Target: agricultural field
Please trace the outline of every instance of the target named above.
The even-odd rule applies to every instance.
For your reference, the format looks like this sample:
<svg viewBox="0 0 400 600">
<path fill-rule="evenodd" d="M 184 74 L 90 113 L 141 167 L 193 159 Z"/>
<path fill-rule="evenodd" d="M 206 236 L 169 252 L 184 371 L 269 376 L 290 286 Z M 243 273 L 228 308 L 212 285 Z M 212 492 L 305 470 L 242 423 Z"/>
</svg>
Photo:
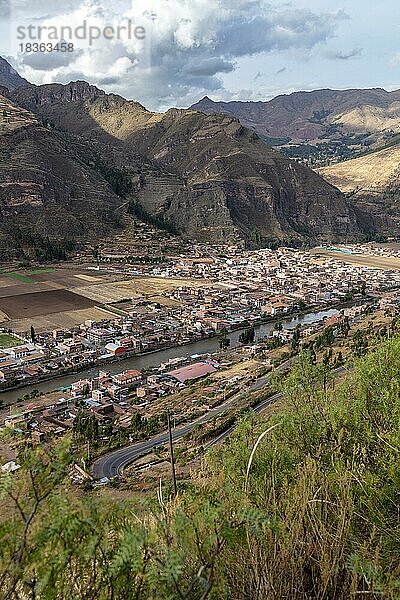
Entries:
<svg viewBox="0 0 400 600">
<path fill-rule="evenodd" d="M 221 370 L 214 374 L 213 373 L 212 379 L 216 381 L 225 380 L 235 377 L 248 377 L 256 374 L 261 365 L 259 360 L 252 359 L 248 359 L 241 362 L 236 362 L 231 366 L 225 369 Z"/>
<path fill-rule="evenodd" d="M 201 287 L 208 283 L 208 281 L 196 279 L 174 279 L 142 277 L 127 281 L 116 283 L 121 289 L 133 289 L 137 293 L 141 295 L 149 295 L 160 294 L 174 290 L 182 286 L 191 287 Z"/>
<path fill-rule="evenodd" d="M 116 315 L 104 309 L 97 307 L 87 309 L 61 312 L 57 313 L 29 318 L 12 320 L 7 322 L 7 327 L 17 333 L 28 333 L 32 324 L 36 332 L 40 333 L 57 329 L 67 329 L 75 327 L 83 323 L 88 320 L 99 321 L 111 318 Z"/>
<path fill-rule="evenodd" d="M 104 305 L 122 301 L 123 300 L 128 300 L 131 298 L 140 298 L 140 295 L 133 292 L 130 293 L 125 290 L 118 287 L 117 286 L 119 282 L 105 283 L 94 285 L 86 285 L 82 287 L 78 287 L 75 291 L 83 296 L 91 299 L 97 303 Z"/>
<path fill-rule="evenodd" d="M 18 319 L 28 317 L 33 317 L 68 311 L 90 308 L 94 306 L 94 302 L 90 299 L 67 290 L 50 290 L 52 291 L 36 292 L 10 296 L 0 297 L 0 309 L 11 319 Z"/>
<path fill-rule="evenodd" d="M 203 286 L 205 281 L 186 279 L 172 279 L 141 277 L 127 279 L 122 275 L 109 274 L 103 272 L 89 273 L 82 268 L 55 268 L 0 271 L 0 324 L 17 333 L 26 333 L 33 324 L 37 332 L 50 331 L 57 328 L 71 328 L 88 320 L 99 321 L 124 313 L 120 311 L 133 306 L 131 300 L 140 300 L 144 298 L 168 306 L 178 306 L 179 302 L 166 298 L 162 294 L 181 286 Z M 126 305 L 119 303 L 127 299 Z"/>
<path fill-rule="evenodd" d="M 321 256 L 324 258 L 328 258 L 356 266 L 373 268 L 385 270 L 400 270 L 400 258 L 387 256 L 375 256 L 368 254 L 350 254 L 318 248 L 311 251 L 312 254 Z"/>
<path fill-rule="evenodd" d="M 0 272 L 0 324 L 18 333 L 29 331 L 32 324 L 38 332 L 47 331 L 57 328 L 66 328 L 73 327 L 82 323 L 86 320 L 98 320 L 109 318 L 112 314 L 101 308 L 96 306 L 97 302 L 91 298 L 80 294 L 77 290 L 82 284 L 83 280 L 88 286 L 89 282 L 94 285 L 104 282 L 106 286 L 113 278 L 109 276 L 93 277 L 81 270 L 68 268 L 39 268 L 27 270 Z"/>
<path fill-rule="evenodd" d="M 34 269 L 17 271 L 8 271 L 1 270 L 0 272 L 4 277 L 9 278 L 22 283 L 35 283 L 37 280 L 36 276 L 42 276 L 48 274 L 54 273 L 56 269 L 50 268 L 38 268 Z"/>
<path fill-rule="evenodd" d="M 22 341 L 18 338 L 12 335 L 8 334 L 0 333 L 0 349 L 9 348 L 20 345 Z"/>
<path fill-rule="evenodd" d="M 126 299 L 138 299 L 144 297 L 159 302 L 159 295 L 173 290 L 182 286 L 193 287 L 201 287 L 207 282 L 203 280 L 191 279 L 173 279 L 142 277 L 138 277 L 133 279 L 122 281 L 117 281 L 110 283 L 85 286 L 77 288 L 76 292 L 88 297 L 100 303 L 105 304 L 119 302 Z"/>
</svg>

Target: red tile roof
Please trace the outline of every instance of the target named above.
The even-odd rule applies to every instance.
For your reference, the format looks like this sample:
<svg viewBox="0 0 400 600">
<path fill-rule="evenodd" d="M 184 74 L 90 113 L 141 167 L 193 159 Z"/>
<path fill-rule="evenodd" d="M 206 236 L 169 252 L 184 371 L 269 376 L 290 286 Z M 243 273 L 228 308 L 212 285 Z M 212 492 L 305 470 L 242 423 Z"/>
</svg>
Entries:
<svg viewBox="0 0 400 600">
<path fill-rule="evenodd" d="M 176 379 L 180 382 L 183 383 L 188 380 L 192 380 L 200 378 L 217 371 L 215 367 L 210 364 L 200 362 L 166 373 L 166 374 Z"/>
</svg>

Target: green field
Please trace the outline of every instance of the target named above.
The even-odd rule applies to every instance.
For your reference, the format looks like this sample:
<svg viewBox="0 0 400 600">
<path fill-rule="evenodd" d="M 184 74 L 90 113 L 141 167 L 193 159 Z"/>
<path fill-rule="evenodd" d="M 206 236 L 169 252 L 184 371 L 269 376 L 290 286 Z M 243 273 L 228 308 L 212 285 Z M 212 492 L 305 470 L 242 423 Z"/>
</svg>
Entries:
<svg viewBox="0 0 400 600">
<path fill-rule="evenodd" d="M 18 271 L 2 272 L 2 274 L 6 276 L 14 279 L 22 283 L 35 283 L 35 279 L 33 277 L 36 275 L 46 274 L 50 274 L 55 272 L 55 268 L 37 268 L 37 269 Z"/>
<path fill-rule="evenodd" d="M 20 339 L 13 336 L 14 335 L 0 333 L 0 348 L 8 348 L 20 345 L 21 344 L 21 340 Z"/>
<path fill-rule="evenodd" d="M 18 272 L 9 272 L 3 274 L 6 275 L 6 276 L 16 280 L 23 283 L 34 283 L 34 280 L 30 277 L 22 273 Z"/>
</svg>

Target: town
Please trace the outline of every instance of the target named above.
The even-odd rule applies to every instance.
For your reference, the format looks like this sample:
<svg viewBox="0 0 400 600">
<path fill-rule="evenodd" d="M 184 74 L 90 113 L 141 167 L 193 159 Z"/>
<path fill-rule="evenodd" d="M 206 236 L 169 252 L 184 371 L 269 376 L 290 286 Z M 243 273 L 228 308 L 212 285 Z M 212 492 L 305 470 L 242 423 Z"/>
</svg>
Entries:
<svg viewBox="0 0 400 600">
<path fill-rule="evenodd" d="M 76 430 L 77 424 L 84 413 L 96 423 L 96 436 L 92 439 L 98 439 L 99 430 L 103 432 L 103 440 L 113 433 L 120 431 L 130 433 L 132 425 L 137 415 L 161 425 L 164 407 L 171 398 L 178 422 L 185 422 L 207 412 L 210 408 L 223 403 L 233 395 L 263 377 L 273 368 L 275 356 L 278 364 L 288 356 L 287 349 L 301 337 L 304 342 L 319 335 L 328 329 L 339 336 L 344 325 L 349 326 L 371 310 L 371 303 L 363 302 L 321 319 L 291 328 L 275 327 L 268 336 L 255 340 L 253 335 L 241 336 L 241 343 L 233 348 L 223 347 L 211 354 L 184 356 L 173 358 L 160 365 L 142 371 L 131 369 L 114 374 L 101 368 L 95 376 L 78 379 L 60 391 L 44 394 L 34 389 L 28 394 L 10 411 L 6 407 L 0 410 L 0 424 L 37 444 Z M 192 396 L 188 407 L 183 406 L 179 394 L 189 388 Z M 200 388 L 196 390 L 192 386 L 200 381 Z M 246 333 L 255 334 L 251 328 Z"/>
<path fill-rule="evenodd" d="M 298 348 L 299 338 L 306 347 L 330 332 L 331 340 L 373 311 L 394 315 L 400 306 L 400 274 L 397 270 L 345 263 L 348 257 L 383 259 L 379 248 L 367 253 L 365 247 L 317 249 L 311 252 L 287 249 L 248 251 L 227 248 L 218 254 L 214 248 L 196 247 L 191 254 L 162 265 L 151 265 L 135 276 L 139 284 L 144 279 L 157 282 L 156 299 L 136 295 L 116 302 L 118 313 L 96 322 L 89 320 L 70 328 L 39 332 L 34 327 L 24 335 L 11 330 L 1 332 L 0 375 L 4 389 L 20 384 L 18 401 L 4 403 L 0 416 L 2 425 L 37 443 L 75 431 L 85 413 L 106 444 L 112 434 L 121 431 L 120 442 L 131 440 L 132 424 L 138 416 L 162 428 L 164 408 L 169 402 L 178 422 L 186 422 L 218 405 L 261 378 Z M 133 280 L 129 266 L 88 266 L 88 272 L 112 271 L 119 281 Z M 186 344 L 191 351 L 204 337 L 214 341 L 214 350 L 196 353 L 185 351 Z M 134 368 L 130 364 L 135 357 L 149 354 L 153 366 Z M 39 383 L 66 373 L 73 377 L 66 385 L 62 377 L 43 392 Z M 162 348 L 171 348 L 170 357 L 157 365 L 157 356 Z M 383 258 L 397 260 L 397 254 L 388 252 Z M 160 282 L 174 281 L 176 285 L 163 287 Z M 188 389 L 193 393 L 191 401 L 185 394 Z M 190 280 L 192 285 L 177 285 Z M 6 391 L 0 397 L 7 399 Z"/>
<path fill-rule="evenodd" d="M 59 327 L 47 331 L 44 326 L 38 327 L 32 316 L 30 330 L 20 332 L 15 324 L 12 330 L 5 321 L 0 332 L 0 390 L 27 386 L 69 373 L 76 373 L 95 366 L 102 368 L 108 363 L 169 348 L 179 347 L 248 327 L 252 327 L 301 313 L 308 313 L 358 302 L 367 296 L 378 297 L 381 305 L 397 304 L 400 285 L 400 272 L 394 269 L 381 269 L 346 263 L 331 257 L 332 249 L 326 250 L 328 254 L 288 249 L 248 251 L 235 248 L 218 249 L 207 246 L 195 246 L 190 254 L 176 257 L 165 263 L 145 266 L 138 272 L 123 264 L 88 267 L 87 273 L 94 273 L 98 281 L 104 271 L 113 282 L 86 288 L 88 296 L 96 289 L 109 294 L 97 321 L 88 319 L 71 327 Z M 358 255 L 365 247 L 341 250 L 345 257 Z M 151 294 L 137 293 L 144 281 L 151 290 Z M 381 256 L 382 252 L 368 248 L 368 257 Z M 392 251 L 388 258 L 396 259 Z"/>
</svg>

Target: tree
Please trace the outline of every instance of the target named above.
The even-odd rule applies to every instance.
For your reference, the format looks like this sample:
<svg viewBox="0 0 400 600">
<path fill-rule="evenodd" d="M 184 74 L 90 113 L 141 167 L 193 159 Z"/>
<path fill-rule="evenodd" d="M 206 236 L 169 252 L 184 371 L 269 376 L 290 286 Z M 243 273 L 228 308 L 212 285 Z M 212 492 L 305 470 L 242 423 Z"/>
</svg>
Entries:
<svg viewBox="0 0 400 600">
<path fill-rule="evenodd" d="M 239 338 L 239 342 L 243 344 L 244 345 L 252 344 L 254 342 L 255 338 L 255 331 L 254 327 L 250 327 L 240 334 Z"/>
<path fill-rule="evenodd" d="M 301 311 L 303 311 L 307 306 L 306 302 L 302 299 L 299 299 L 297 302 L 297 308 Z"/>
<path fill-rule="evenodd" d="M 330 347 L 328 351 L 324 353 L 322 362 L 325 367 L 329 367 L 330 363 L 333 354 L 332 347 L 331 349 Z"/>
<path fill-rule="evenodd" d="M 226 328 L 222 328 L 220 332 L 219 345 L 221 350 L 225 350 L 230 346 L 231 342 L 231 341 L 227 334 L 228 332 Z"/>
<path fill-rule="evenodd" d="M 324 329 L 324 330 L 318 337 L 315 342 L 315 346 L 316 350 L 329 346 L 333 344 L 335 338 L 334 333 L 334 328 L 333 326 L 329 326 Z"/>
<path fill-rule="evenodd" d="M 317 358 L 316 353 L 314 349 L 314 347 L 310 347 L 308 351 L 310 357 L 311 363 L 311 364 L 315 366 L 317 363 Z"/>
<path fill-rule="evenodd" d="M 92 250 L 92 253 L 93 257 L 96 262 L 97 266 L 99 266 L 100 262 L 101 254 L 99 245 L 95 245 Z"/>
<path fill-rule="evenodd" d="M 338 333 L 344 337 L 345 338 L 347 338 L 350 328 L 349 318 L 346 316 L 339 325 L 338 329 Z"/>
<path fill-rule="evenodd" d="M 266 346 L 268 350 L 273 350 L 281 347 L 285 344 L 283 340 L 279 335 L 275 335 L 273 336 L 267 340 Z"/>
<path fill-rule="evenodd" d="M 361 285 L 360 290 L 361 295 L 365 296 L 366 294 L 367 285 L 366 281 L 363 281 Z"/>
<path fill-rule="evenodd" d="M 352 349 L 355 356 L 359 358 L 365 354 L 368 350 L 368 341 L 366 333 L 361 330 L 357 330 L 353 335 L 352 344 Z"/>
<path fill-rule="evenodd" d="M 143 429 L 144 422 L 143 418 L 141 414 L 137 412 L 138 413 L 134 413 L 131 419 L 131 426 L 134 432 L 139 432 Z"/>
<path fill-rule="evenodd" d="M 335 358 L 334 365 L 335 368 L 341 367 L 344 363 L 344 359 L 341 351 L 340 350 Z"/>
<path fill-rule="evenodd" d="M 34 345 L 36 342 L 36 335 L 35 330 L 33 326 L 33 324 L 30 329 L 31 336 L 31 340 Z"/>
<path fill-rule="evenodd" d="M 81 437 L 86 441 L 92 442 L 96 442 L 99 437 L 99 425 L 97 420 L 95 416 L 89 414 L 85 411 L 81 410 L 77 415 L 74 421 L 73 428 L 74 433 Z"/>
<path fill-rule="evenodd" d="M 299 350 L 301 335 L 300 329 L 300 325 L 297 325 L 293 333 L 293 337 L 292 339 L 291 346 L 292 352 L 296 352 Z"/>
</svg>

